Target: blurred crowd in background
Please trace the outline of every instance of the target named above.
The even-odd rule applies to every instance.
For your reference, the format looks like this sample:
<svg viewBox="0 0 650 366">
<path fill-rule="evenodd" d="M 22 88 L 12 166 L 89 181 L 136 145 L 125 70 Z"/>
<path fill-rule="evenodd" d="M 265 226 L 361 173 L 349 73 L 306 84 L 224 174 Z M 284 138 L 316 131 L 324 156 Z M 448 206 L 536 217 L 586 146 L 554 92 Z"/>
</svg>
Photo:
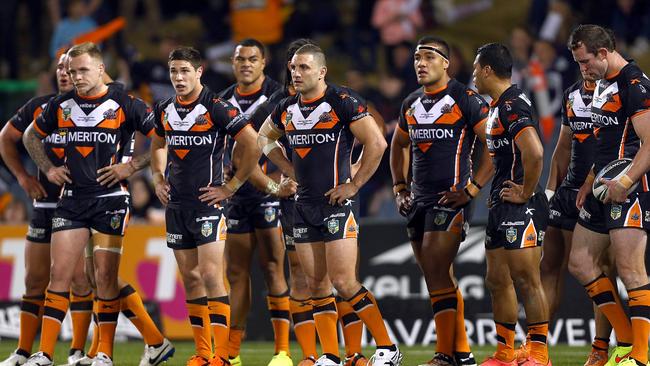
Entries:
<svg viewBox="0 0 650 366">
<path fill-rule="evenodd" d="M 0 15 L 0 116 L 3 124 L 32 96 L 55 92 L 53 59 L 79 36 L 95 31 L 117 19 L 124 20 L 125 27 L 102 42 L 108 74 L 150 105 L 173 95 L 166 62 L 169 52 L 178 45 L 190 45 L 202 51 L 205 60 L 202 82 L 217 93 L 234 82 L 230 60 L 236 41 L 254 37 L 266 44 L 269 51 L 266 74 L 276 80 L 283 81 L 286 44 L 298 37 L 314 38 L 325 50 L 328 58 L 328 80 L 354 88 L 378 110 L 386 125 L 386 138 L 390 143 L 403 98 L 418 87 L 413 69 L 413 48 L 418 38 L 426 33 L 441 36 L 452 44 L 449 74 L 463 83 L 471 84 L 473 53 L 484 42 L 496 41 L 508 44 L 515 60 L 512 80 L 530 94 L 540 118 L 548 163 L 559 126 L 562 91 L 579 78 L 578 68 L 566 46 L 566 40 L 572 28 L 578 23 L 594 23 L 612 28 L 619 51 L 645 65 L 650 65 L 650 0 L 533 0 L 513 2 L 506 0 L 226 0 L 184 1 L 158 0 L 5 0 Z M 398 218 L 392 193 L 388 157 L 386 153 L 379 170 L 361 191 L 361 215 L 367 217 Z M 0 163 L 0 223 L 25 224 L 32 204 L 4 165 Z M 164 212 L 153 191 L 147 168 L 130 180 L 133 208 L 131 222 L 163 223 Z M 136 154 L 148 150 L 148 140 L 139 136 Z M 474 220 L 486 218 L 485 208 L 478 208 Z M 23 148 L 25 164 L 35 170 Z"/>
</svg>

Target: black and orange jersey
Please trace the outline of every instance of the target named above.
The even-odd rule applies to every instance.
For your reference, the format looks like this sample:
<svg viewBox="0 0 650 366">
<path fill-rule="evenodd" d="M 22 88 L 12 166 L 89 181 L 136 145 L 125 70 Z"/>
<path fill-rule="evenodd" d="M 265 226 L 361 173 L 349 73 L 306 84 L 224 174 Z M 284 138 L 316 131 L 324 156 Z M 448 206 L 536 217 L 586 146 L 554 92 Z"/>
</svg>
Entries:
<svg viewBox="0 0 650 366">
<path fill-rule="evenodd" d="M 237 84 L 233 85 L 219 93 L 219 97 L 228 101 L 249 119 L 250 119 L 257 109 L 269 99 L 271 95 L 281 87 L 282 85 L 266 76 L 260 88 L 253 92 L 244 94 L 239 92 Z M 246 181 L 237 191 L 233 197 L 231 197 L 231 201 L 243 201 L 263 199 L 267 194 L 256 189 L 250 182 Z M 266 156 L 261 155 L 259 163 L 264 173 L 268 173 L 275 170 Z M 234 146 L 234 142 L 228 141 L 229 153 L 231 157 Z M 261 125 L 253 124 L 251 124 L 257 131 Z M 233 167 L 233 173 L 237 170 Z"/>
<path fill-rule="evenodd" d="M 584 182 L 591 168 L 594 158 L 595 138 L 593 134 L 593 124 L 591 120 L 591 109 L 593 89 L 587 88 L 583 80 L 579 80 L 567 89 L 564 93 L 562 108 L 562 124 L 570 128 L 572 133 L 571 156 L 566 176 L 561 185 L 561 186 L 573 189 L 579 189 Z"/>
<path fill-rule="evenodd" d="M 411 140 L 412 168 L 413 179 L 411 188 L 416 202 L 437 202 L 440 197 L 438 192 L 463 189 L 471 175 L 471 154 L 476 138 L 474 127 L 486 121 L 489 107 L 482 97 L 453 78 L 442 88 L 433 92 L 425 92 L 423 87 L 410 94 L 402 104 L 397 131 L 407 136 Z"/>
<path fill-rule="evenodd" d="M 647 113 L 650 109 L 650 81 L 635 63 L 630 62 L 615 75 L 597 82 L 593 95 L 591 114 L 591 118 L 594 128 L 594 133 L 597 139 L 595 151 L 594 172 L 598 172 L 611 161 L 621 158 L 634 158 L 640 147 L 641 141 L 634 128 L 631 121 L 633 117 L 642 113 Z M 640 179 L 641 183 L 640 188 L 644 192 L 649 190 L 648 181 L 648 174 L 644 174 Z"/>
<path fill-rule="evenodd" d="M 490 193 L 490 203 L 495 204 L 500 202 L 499 192 L 504 187 L 503 183 L 508 179 L 517 184 L 523 185 L 524 173 L 520 150 L 516 145 L 515 140 L 521 132 L 528 128 L 534 128 L 539 135 L 538 124 L 533 118 L 533 111 L 532 104 L 523 92 L 516 85 L 512 85 L 504 91 L 498 100 L 492 102 L 486 126 L 487 145 L 495 167 L 495 172 Z"/>
<path fill-rule="evenodd" d="M 47 103 L 55 94 L 50 95 L 35 97 L 31 99 L 17 111 L 15 115 L 11 117 L 8 123 L 22 134 L 35 119 L 41 114 Z M 34 200 L 34 207 L 48 208 L 54 208 L 61 191 L 61 187 L 50 182 L 42 172 L 38 169 L 37 174 L 37 178 L 47 193 L 47 197 L 39 200 Z M 58 131 L 56 130 L 43 139 L 44 146 L 47 156 L 56 167 L 64 164 L 63 155 L 63 149 L 64 145 L 59 137 Z"/>
<path fill-rule="evenodd" d="M 203 209 L 208 206 L 197 198 L 203 193 L 198 190 L 202 187 L 219 186 L 223 181 L 223 156 L 225 141 L 228 134 L 234 137 L 248 125 L 246 118 L 231 104 L 225 100 L 218 98 L 216 94 L 204 86 L 197 99 L 189 103 L 182 103 L 176 96 L 156 104 L 150 117 L 154 122 L 157 135 L 165 138 L 168 149 L 168 165 L 167 178 L 171 188 L 168 207 L 173 208 Z"/>
<path fill-rule="evenodd" d="M 131 155 L 135 130 L 149 136 L 153 131 L 153 124 L 145 122 L 149 110 L 143 101 L 129 95 L 119 87 L 108 87 L 104 93 L 91 97 L 81 97 L 74 90 L 52 98 L 34 124 L 35 130 L 45 137 L 57 131 L 58 142 L 64 146 L 61 154 L 65 165 L 70 171 L 72 183 L 64 185 L 64 196 L 77 198 L 100 197 L 112 195 L 128 195 L 127 184 L 124 180 L 119 186 L 107 187 L 99 184 L 97 170 L 110 165 L 128 161 Z"/>
<path fill-rule="evenodd" d="M 362 118 L 369 115 L 365 101 L 353 91 L 344 87 L 328 84 L 324 94 L 311 100 L 302 100 L 299 94 L 285 98 L 276 107 L 271 115 L 271 119 L 275 126 L 285 132 L 288 143 L 292 150 L 292 159 L 298 184 L 297 201 L 306 202 L 327 202 L 326 192 L 336 186 L 351 181 L 351 154 L 354 138 L 349 125 Z"/>
</svg>

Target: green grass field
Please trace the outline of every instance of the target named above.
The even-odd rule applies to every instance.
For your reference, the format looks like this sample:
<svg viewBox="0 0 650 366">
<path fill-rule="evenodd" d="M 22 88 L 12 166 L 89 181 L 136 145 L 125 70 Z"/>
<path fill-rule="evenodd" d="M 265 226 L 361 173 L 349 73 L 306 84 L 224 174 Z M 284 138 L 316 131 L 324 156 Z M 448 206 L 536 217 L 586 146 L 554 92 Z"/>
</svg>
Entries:
<svg viewBox="0 0 650 366">
<path fill-rule="evenodd" d="M 241 360 L 245 366 L 267 366 L 273 352 L 273 344 L 269 342 L 245 342 L 242 346 Z M 553 365 L 583 365 L 590 347 L 578 347 L 556 346 L 551 348 L 551 358 Z M 116 366 L 126 366 L 137 365 L 143 350 L 142 342 L 132 341 L 134 342 L 116 343 L 114 358 Z M 431 358 L 433 354 L 433 347 L 415 346 L 417 347 L 401 347 L 404 357 L 403 366 L 414 366 Z M 184 365 L 186 360 L 193 354 L 193 342 L 175 342 L 176 352 L 174 357 L 166 365 Z M 16 347 L 16 341 L 4 338 L 0 343 L 0 357 L 4 358 Z M 59 364 L 65 363 L 67 356 L 67 344 L 61 343 L 56 350 L 55 361 Z M 473 351 L 479 362 L 489 354 L 494 351 L 494 347 L 475 347 Z M 292 343 L 291 350 L 296 364 L 301 354 L 297 344 Z M 372 349 L 366 349 L 365 353 L 368 357 L 373 353 Z"/>
</svg>

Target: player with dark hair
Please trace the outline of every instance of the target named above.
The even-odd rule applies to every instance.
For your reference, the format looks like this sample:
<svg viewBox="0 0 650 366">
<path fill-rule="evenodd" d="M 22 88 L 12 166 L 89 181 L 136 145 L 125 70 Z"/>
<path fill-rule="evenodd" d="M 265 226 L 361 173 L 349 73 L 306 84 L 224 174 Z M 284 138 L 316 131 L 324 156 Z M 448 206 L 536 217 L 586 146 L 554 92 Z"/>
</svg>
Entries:
<svg viewBox="0 0 650 366">
<path fill-rule="evenodd" d="M 274 171 L 264 156 L 260 161 L 260 168 L 254 170 L 248 181 L 229 199 L 227 212 L 228 233 L 225 246 L 226 274 L 230 285 L 231 325 L 228 350 L 231 365 L 236 366 L 241 365 L 240 348 L 251 303 L 250 273 L 254 251 L 258 249 L 260 264 L 268 290 L 267 301 L 275 336 L 275 351 L 269 366 L 282 366 L 291 364 L 289 353 L 289 297 L 288 288 L 284 274 L 284 246 L 282 240 L 282 232 L 278 230 L 280 213 L 278 197 L 287 197 L 295 193 L 295 186 L 287 182 L 278 184 L 280 174 Z M 266 62 L 264 44 L 254 39 L 244 39 L 236 45 L 232 59 L 233 72 L 237 82 L 219 94 L 220 98 L 227 100 L 248 118 L 279 88 L 279 84 L 264 74 Z M 241 163 L 241 155 L 240 146 L 231 142 L 229 148 L 233 172 Z M 261 123 L 251 125 L 257 129 Z"/>
<path fill-rule="evenodd" d="M 430 295 L 437 336 L 436 353 L 432 360 L 422 365 L 476 365 L 468 343 L 465 325 L 462 296 L 452 275 L 452 264 L 468 228 L 472 200 L 491 177 L 493 168 L 485 142 L 485 123 L 487 119 L 488 105 L 480 96 L 448 75 L 449 59 L 449 48 L 445 40 L 428 36 L 419 40 L 415 50 L 415 61 L 414 66 L 420 88 L 409 95 L 403 102 L 398 125 L 391 144 L 391 167 L 394 193 L 399 212 L 408 217 L 407 229 L 416 259 L 423 273 Z M 483 144 L 481 161 L 476 172 L 472 175 L 471 155 L 477 139 Z M 408 161 L 404 157 L 410 153 L 413 178 L 412 184 L 407 184 Z"/>
<path fill-rule="evenodd" d="M 167 246 L 173 249 L 185 288 L 187 308 L 194 335 L 196 351 L 187 364 L 191 366 L 218 365 L 229 364 L 227 347 L 230 322 L 230 305 L 224 281 L 223 258 L 227 227 L 222 202 L 232 196 L 246 180 L 255 166 L 260 154 L 255 142 L 256 134 L 236 107 L 224 100 L 202 85 L 200 79 L 203 71 L 201 54 L 191 47 L 180 47 L 171 52 L 169 58 L 170 78 L 177 96 L 156 104 L 150 118 L 155 125 L 151 149 L 151 162 L 156 195 L 166 207 Z M 226 135 L 232 136 L 242 147 L 242 159 L 237 171 L 228 183 L 223 184 L 222 169 L 222 157 Z M 208 322 L 211 326 L 215 347 L 215 354 L 212 358 L 212 338 Z"/>
<path fill-rule="evenodd" d="M 372 117 L 368 113 L 364 101 L 351 90 L 325 83 L 327 70 L 325 56 L 319 46 L 308 44 L 297 50 L 291 61 L 292 84 L 298 93 L 281 101 L 261 128 L 258 143 L 269 158 L 288 176 L 297 181 L 298 189 L 294 211 L 293 236 L 300 262 L 305 273 L 312 298 L 313 314 L 324 354 L 314 364 L 320 366 L 340 364 L 336 326 L 337 322 L 335 299 L 332 293 L 332 283 L 339 295 L 348 301 L 374 337 L 377 345 L 373 364 L 390 365 L 401 365 L 401 354 L 388 335 L 380 312 L 372 294 L 357 281 L 355 268 L 358 252 L 357 244 L 358 226 L 353 202 L 359 189 L 376 170 L 386 144 Z M 365 149 L 358 172 L 351 178 L 350 155 L 354 138 L 358 139 Z M 288 160 L 277 146 L 277 141 L 285 132 L 292 151 L 292 161 Z M 328 169 L 323 169 L 325 161 L 330 161 Z"/>
<path fill-rule="evenodd" d="M 486 231 L 486 249 L 487 265 L 486 284 L 491 294 L 492 306 L 498 339 L 496 353 L 482 364 L 488 366 L 517 365 L 514 347 L 514 340 L 518 309 L 517 291 L 524 305 L 531 340 L 530 355 L 522 364 L 527 366 L 550 365 L 547 344 L 548 322 L 548 308 L 540 277 L 539 265 L 542 252 L 541 247 L 548 220 L 548 201 L 538 183 L 543 165 L 543 150 L 531 103 L 522 91 L 515 85 L 511 85 L 512 58 L 508 49 L 500 44 L 492 43 L 479 47 L 474 64 L 474 81 L 479 93 L 488 95 L 492 98 L 491 109 L 486 123 L 487 145 L 495 167 L 495 174 L 490 191 L 488 225 Z"/>
<path fill-rule="evenodd" d="M 616 333 L 617 346 L 607 363 L 627 366 L 644 365 L 648 364 L 648 335 L 650 331 L 650 287 L 644 261 L 647 242 L 647 231 L 650 227 L 650 215 L 643 214 L 650 208 L 648 173 L 650 166 L 650 144 L 645 143 L 650 137 L 650 80 L 634 62 L 628 61 L 616 51 L 614 38 L 609 30 L 597 25 L 580 25 L 573 30 L 568 42 L 568 46 L 583 75 L 597 81 L 590 110 L 596 139 L 593 164 L 576 198 L 576 205 L 580 210 L 578 222 L 574 230 L 568 269 L 580 283 L 584 285 L 589 296 L 611 323 Z M 619 179 L 604 181 L 607 191 L 604 202 L 598 201 L 591 192 L 595 174 L 612 161 L 621 158 L 633 158 L 630 170 Z M 608 250 L 613 256 L 618 274 L 626 288 L 629 298 L 630 320 L 625 313 L 611 281 L 603 272 L 600 265 L 600 257 Z M 628 195 L 627 191 L 636 182 L 640 182 L 637 189 Z"/>
</svg>

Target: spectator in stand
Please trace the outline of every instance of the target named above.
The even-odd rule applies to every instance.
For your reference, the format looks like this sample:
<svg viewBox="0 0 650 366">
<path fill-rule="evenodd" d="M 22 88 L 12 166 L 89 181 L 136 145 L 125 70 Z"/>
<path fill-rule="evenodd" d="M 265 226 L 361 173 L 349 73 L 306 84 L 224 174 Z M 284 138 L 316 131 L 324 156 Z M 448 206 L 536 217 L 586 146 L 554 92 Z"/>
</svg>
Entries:
<svg viewBox="0 0 650 366">
<path fill-rule="evenodd" d="M 414 41 L 417 35 L 418 30 L 423 26 L 423 18 L 420 9 L 420 0 L 378 0 L 375 5 L 372 16 L 372 24 L 380 33 L 380 38 L 386 50 L 386 57 L 389 71 L 394 72 L 398 71 L 397 67 L 394 63 L 393 53 L 393 49 L 397 47 L 404 42 Z M 412 63 L 409 67 L 409 74 L 412 74 Z M 411 54 L 410 43 L 408 49 Z"/>
<path fill-rule="evenodd" d="M 178 47 L 179 43 L 175 35 L 168 34 L 161 36 L 151 36 L 151 44 L 158 44 L 158 53 L 157 57 L 136 61 L 131 66 L 131 70 L 132 88 L 138 95 L 142 99 L 149 105 L 156 103 L 169 98 L 175 95 L 175 91 L 170 81 L 168 62 L 168 58 L 171 51 Z"/>
<path fill-rule="evenodd" d="M 449 76 L 466 85 L 470 83 L 472 76 L 472 70 L 471 65 L 468 64 L 460 49 L 457 46 L 453 45 L 450 48 L 450 62 L 448 67 L 447 72 Z"/>
<path fill-rule="evenodd" d="M 69 45 L 77 36 L 88 32 L 96 28 L 97 24 L 91 16 L 92 7 L 88 6 L 84 0 L 69 0 L 67 8 L 67 16 L 62 19 L 56 26 L 50 44 L 50 57 L 55 58 L 58 50 Z"/>
<path fill-rule="evenodd" d="M 2 218 L 0 221 L 1 222 L 6 225 L 21 225 L 27 223 L 28 214 L 27 207 L 24 201 L 14 197 L 7 204 L 2 211 Z"/>
<path fill-rule="evenodd" d="M 527 69 L 530 59 L 534 38 L 529 29 L 524 26 L 517 26 L 512 30 L 510 38 L 510 50 L 513 59 L 512 82 L 522 88 L 525 88 L 524 81 L 527 76 Z"/>
</svg>

